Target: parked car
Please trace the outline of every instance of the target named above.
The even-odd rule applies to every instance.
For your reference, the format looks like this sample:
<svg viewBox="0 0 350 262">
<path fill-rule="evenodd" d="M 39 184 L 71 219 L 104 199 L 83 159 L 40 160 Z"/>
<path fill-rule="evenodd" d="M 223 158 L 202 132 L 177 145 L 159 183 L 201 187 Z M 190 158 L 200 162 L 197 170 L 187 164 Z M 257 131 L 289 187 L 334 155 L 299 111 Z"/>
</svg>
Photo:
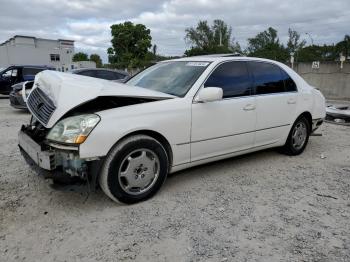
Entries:
<svg viewBox="0 0 350 262">
<path fill-rule="evenodd" d="M 12 85 L 22 82 L 26 81 L 30 81 L 34 80 L 35 75 L 40 72 L 44 70 L 56 70 L 52 67 L 48 66 L 25 65 L 14 65 L 5 69 L 0 72 L 0 94 L 7 95 L 12 91 Z"/>
<path fill-rule="evenodd" d="M 69 73 L 80 75 L 87 76 L 104 79 L 113 81 L 118 82 L 124 82 L 129 78 L 129 74 L 127 72 L 119 70 L 100 69 L 92 68 L 84 68 L 80 69 L 75 69 Z M 17 109 L 27 109 L 26 101 L 26 96 L 28 96 L 33 85 L 33 81 L 29 81 L 25 82 L 19 83 L 12 86 L 12 90 L 10 94 L 10 102 L 11 106 Z M 24 83 L 26 85 L 24 90 L 23 87 Z M 23 94 L 24 91 L 24 96 Z"/>
<path fill-rule="evenodd" d="M 22 82 L 14 85 L 12 86 L 12 90 L 9 95 L 10 105 L 14 108 L 16 109 L 27 110 L 26 99 L 27 96 L 29 95 L 34 82 L 35 81 L 25 81 L 27 82 Z M 25 86 L 24 90 L 23 87 L 23 86 Z M 24 95 L 23 93 L 24 91 Z"/>
<path fill-rule="evenodd" d="M 62 173 L 85 180 L 94 189 L 97 183 L 112 200 L 128 203 L 134 203 L 151 197 L 160 189 L 168 174 L 190 167 L 214 161 L 268 148 L 281 147 L 287 155 L 297 155 L 303 152 L 309 140 L 309 135 L 321 125 L 325 116 L 325 99 L 320 92 L 308 84 L 295 72 L 284 64 L 266 59 L 239 57 L 203 57 L 184 58 L 161 62 L 145 70 L 132 78 L 125 84 L 79 77 L 72 75 L 46 71 L 37 76 L 34 87 L 28 99 L 28 107 L 33 116 L 31 123 L 22 127 L 19 133 L 19 145 L 26 159 L 47 172 Z"/>
<path fill-rule="evenodd" d="M 115 70 L 100 68 L 82 68 L 80 69 L 76 69 L 71 71 L 71 73 L 81 75 L 98 78 L 108 80 L 120 82 L 122 82 L 129 78 L 129 74 L 127 72 L 120 70 Z"/>
</svg>

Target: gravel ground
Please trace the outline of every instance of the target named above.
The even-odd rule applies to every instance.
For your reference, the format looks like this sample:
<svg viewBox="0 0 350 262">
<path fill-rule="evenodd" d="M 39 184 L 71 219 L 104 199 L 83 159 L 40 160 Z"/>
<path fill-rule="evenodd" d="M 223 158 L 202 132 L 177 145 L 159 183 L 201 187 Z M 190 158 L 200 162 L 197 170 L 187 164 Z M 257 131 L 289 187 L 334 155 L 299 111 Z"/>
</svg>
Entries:
<svg viewBox="0 0 350 262">
<path fill-rule="evenodd" d="M 227 261 L 350 261 L 350 127 L 327 124 L 323 125 L 320 131 L 324 136 L 311 138 L 306 150 L 301 156 L 291 157 L 282 155 L 273 150 L 269 150 L 193 168 L 170 176 L 160 192 L 153 198 L 145 202 L 130 206 L 113 203 L 100 190 L 87 197 L 85 193 L 55 191 L 49 186 L 50 182 L 38 176 L 28 168 L 18 151 L 16 136 L 21 124 L 29 120 L 29 115 L 9 108 L 7 99 L 0 99 L 0 261 Z"/>
</svg>

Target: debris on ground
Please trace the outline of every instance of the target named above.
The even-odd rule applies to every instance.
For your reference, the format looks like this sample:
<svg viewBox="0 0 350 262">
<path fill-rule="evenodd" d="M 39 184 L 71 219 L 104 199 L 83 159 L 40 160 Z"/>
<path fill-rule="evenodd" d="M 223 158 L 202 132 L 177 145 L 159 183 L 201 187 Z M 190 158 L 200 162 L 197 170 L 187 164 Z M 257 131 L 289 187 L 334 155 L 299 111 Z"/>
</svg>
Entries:
<svg viewBox="0 0 350 262">
<path fill-rule="evenodd" d="M 326 108 L 326 117 L 325 121 L 337 124 L 348 125 L 350 125 L 350 102 L 346 103 L 334 102 L 333 103 L 329 103 Z"/>
</svg>

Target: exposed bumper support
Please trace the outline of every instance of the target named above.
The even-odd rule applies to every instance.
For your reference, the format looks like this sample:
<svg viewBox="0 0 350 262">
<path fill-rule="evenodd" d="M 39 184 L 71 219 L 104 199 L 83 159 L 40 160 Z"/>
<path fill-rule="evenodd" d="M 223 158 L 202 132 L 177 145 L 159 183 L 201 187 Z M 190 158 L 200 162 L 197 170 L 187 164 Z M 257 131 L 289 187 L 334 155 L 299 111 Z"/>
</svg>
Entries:
<svg viewBox="0 0 350 262">
<path fill-rule="evenodd" d="M 46 147 L 43 150 L 42 146 L 32 139 L 25 131 L 26 126 L 22 128 L 18 135 L 18 139 L 19 147 L 23 156 L 26 161 L 36 173 L 42 174 L 46 178 L 50 178 L 62 185 L 72 185 L 76 186 L 77 184 L 87 184 L 89 191 L 95 191 L 97 184 L 97 179 L 99 171 L 101 167 L 101 161 L 99 160 L 89 161 L 79 158 L 78 151 L 69 147 L 56 149 L 52 147 Z M 72 150 L 63 150 L 68 148 Z"/>
<path fill-rule="evenodd" d="M 18 135 L 18 140 L 19 146 L 33 161 L 36 164 L 40 167 L 46 170 L 54 170 L 56 167 L 56 156 L 54 152 L 55 151 L 44 151 L 42 150 L 40 145 L 38 144 L 30 137 L 23 131 L 21 130 Z"/>
<path fill-rule="evenodd" d="M 312 132 L 313 132 L 321 126 L 323 122 L 323 119 L 319 118 L 321 119 L 313 119 L 312 122 Z"/>
</svg>

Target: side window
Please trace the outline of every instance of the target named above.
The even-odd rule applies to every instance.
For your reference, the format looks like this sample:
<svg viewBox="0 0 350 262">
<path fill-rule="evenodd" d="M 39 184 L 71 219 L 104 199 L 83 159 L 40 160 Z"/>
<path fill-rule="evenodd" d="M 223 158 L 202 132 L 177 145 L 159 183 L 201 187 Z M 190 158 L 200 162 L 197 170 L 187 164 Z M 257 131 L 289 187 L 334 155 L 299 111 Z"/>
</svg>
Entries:
<svg viewBox="0 0 350 262">
<path fill-rule="evenodd" d="M 58 54 L 50 54 L 50 60 L 53 61 L 60 61 L 60 55 Z"/>
<path fill-rule="evenodd" d="M 286 91 L 284 87 L 284 82 L 280 68 L 277 66 L 269 63 L 261 62 L 249 62 L 249 66 L 254 78 L 256 94 L 263 94 L 278 93 Z"/>
<path fill-rule="evenodd" d="M 23 68 L 23 76 L 31 75 L 35 75 L 40 72 L 44 70 L 45 69 L 33 68 Z"/>
<path fill-rule="evenodd" d="M 17 77 L 17 69 L 12 69 L 8 70 L 2 74 L 2 77 L 7 78 L 13 78 Z"/>
<path fill-rule="evenodd" d="M 209 77 L 205 83 L 203 87 L 219 87 L 223 89 L 223 97 L 225 98 L 241 96 L 246 96 L 251 94 L 252 85 L 252 81 L 247 68 L 246 62 L 227 62 L 218 66 L 215 70 Z"/>
<path fill-rule="evenodd" d="M 286 93 L 287 92 L 297 91 L 297 87 L 295 83 L 291 77 L 282 69 L 281 70 L 282 76 L 284 81 Z"/>
</svg>

